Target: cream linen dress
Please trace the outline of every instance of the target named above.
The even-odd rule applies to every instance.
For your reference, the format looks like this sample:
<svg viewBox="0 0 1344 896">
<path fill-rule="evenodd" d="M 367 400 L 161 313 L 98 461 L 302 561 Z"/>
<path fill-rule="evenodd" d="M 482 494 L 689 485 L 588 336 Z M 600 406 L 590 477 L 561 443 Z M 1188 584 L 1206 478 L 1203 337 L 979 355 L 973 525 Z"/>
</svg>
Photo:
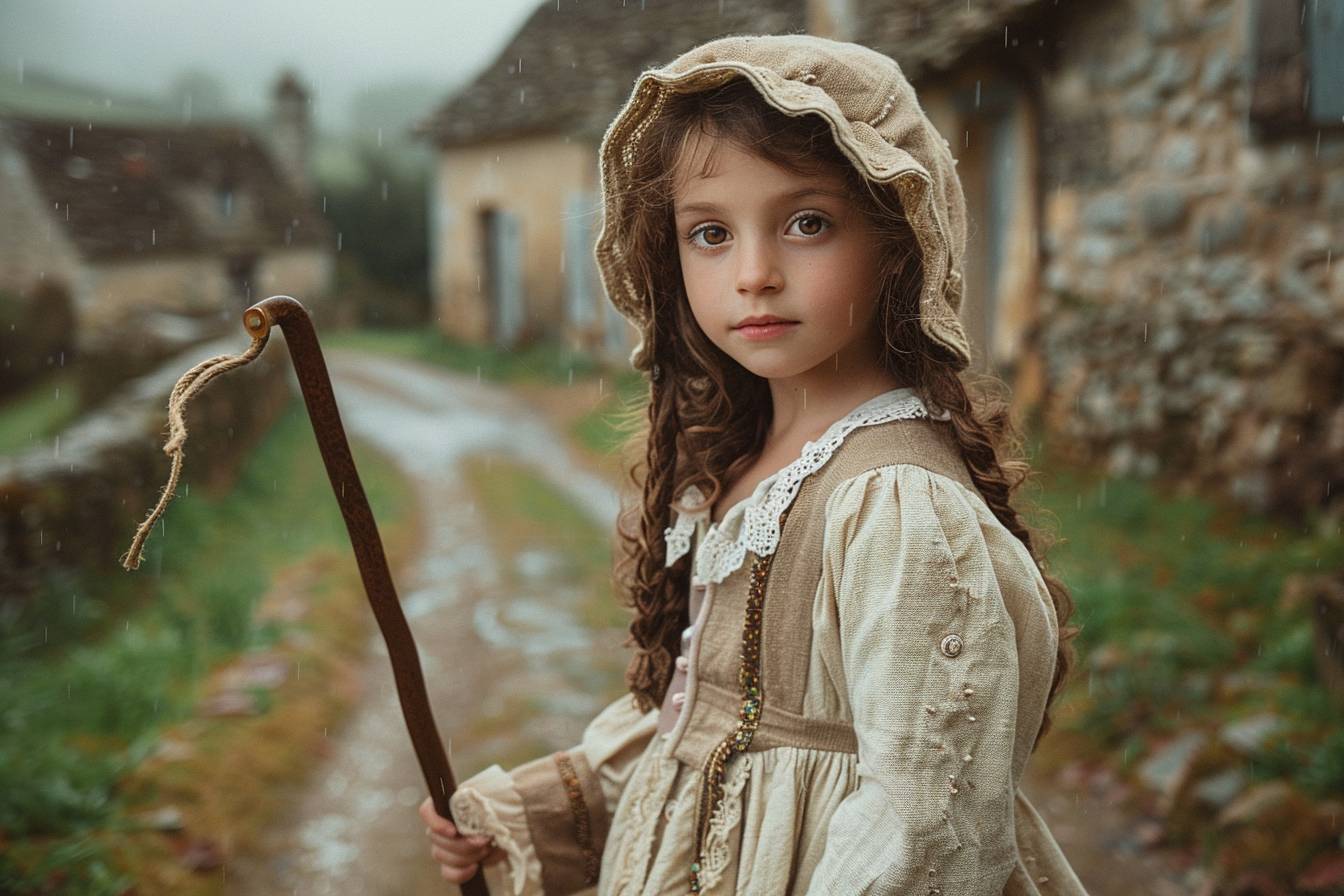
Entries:
<svg viewBox="0 0 1344 896">
<path fill-rule="evenodd" d="M 1039 711 L 1019 727 L 1018 649 L 1055 653 L 1058 630 L 1052 600 L 1028 551 L 996 518 L 977 493 L 952 479 L 908 462 L 877 467 L 842 481 L 827 499 L 822 571 L 811 614 L 814 632 L 803 714 L 851 721 L 859 752 L 782 747 L 729 755 L 722 802 L 711 818 L 700 875 L 701 893 L 792 894 L 1086 894 L 1040 817 L 1016 788 L 1040 718 Z M 682 690 L 687 665 L 684 652 L 664 706 L 641 714 L 628 693 L 613 701 L 592 720 L 574 749 L 596 773 L 611 821 L 596 886 L 578 892 L 609 896 L 687 894 L 702 771 L 671 756 L 672 725 L 695 686 Z M 799 482 L 827 459 L 806 455 L 763 481 L 715 525 L 705 515 L 681 514 L 667 533 L 670 563 L 693 544 L 692 619 L 682 644 L 694 650 L 705 582 L 721 580 L 742 562 L 749 508 L 792 500 Z M 509 774 L 495 764 L 460 785 L 451 802 L 462 830 L 492 834 L 508 860 L 485 868 L 492 894 L 541 894 L 542 873 L 520 794 Z M 976 644 L 974 715 L 958 726 L 934 727 L 961 708 L 921 680 L 921 639 L 955 609 L 927 599 L 929 582 L 951 578 L 971 593 L 990 597 L 964 625 L 965 641 Z M 871 400 L 835 422 L 820 443 L 837 444 L 858 427 L 924 411 L 910 389 L 897 389 Z M 957 755 L 967 776 L 958 780 L 925 757 L 931 736 Z M 961 788 L 956 811 L 947 814 L 948 796 Z"/>
</svg>

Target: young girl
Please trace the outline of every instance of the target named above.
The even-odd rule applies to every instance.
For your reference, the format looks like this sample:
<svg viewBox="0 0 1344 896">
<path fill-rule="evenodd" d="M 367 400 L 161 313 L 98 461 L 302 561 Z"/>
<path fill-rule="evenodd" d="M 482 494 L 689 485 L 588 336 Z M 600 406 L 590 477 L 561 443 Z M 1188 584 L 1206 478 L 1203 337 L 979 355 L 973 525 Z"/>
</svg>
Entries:
<svg viewBox="0 0 1344 896">
<path fill-rule="evenodd" d="M 423 804 L 432 856 L 457 883 L 483 868 L 493 894 L 685 894 L 1082 894 L 1083 888 L 1018 784 L 1071 661 L 1070 596 L 1045 570 L 1031 533 L 1009 502 L 1027 472 L 1004 407 L 981 408 L 960 379 L 971 355 L 959 318 L 966 207 L 948 143 L 931 126 L 895 61 L 861 46 L 804 35 L 719 38 L 643 75 L 600 146 L 606 215 L 596 251 L 609 297 L 643 334 L 631 360 L 650 383 L 643 461 L 631 471 L 644 500 L 622 514 L 618 583 L 633 609 L 628 691 L 595 716 L 578 745 L 505 771 L 496 764 L 460 784 L 450 803 L 462 831 Z"/>
</svg>

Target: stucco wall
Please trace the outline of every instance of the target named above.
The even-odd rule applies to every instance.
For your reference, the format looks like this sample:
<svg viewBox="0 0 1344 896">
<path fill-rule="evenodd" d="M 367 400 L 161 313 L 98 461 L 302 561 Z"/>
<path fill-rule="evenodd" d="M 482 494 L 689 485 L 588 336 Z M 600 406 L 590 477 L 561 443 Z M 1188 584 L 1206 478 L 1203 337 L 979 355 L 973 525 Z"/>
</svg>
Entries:
<svg viewBox="0 0 1344 896">
<path fill-rule="evenodd" d="M 431 197 L 431 284 L 438 323 L 447 334 L 476 342 L 489 339 L 489 310 L 486 304 L 485 244 L 480 212 L 492 206 L 517 214 L 521 222 L 522 286 L 526 311 L 525 336 L 534 336 L 561 328 L 564 318 L 562 254 L 564 247 L 564 220 L 567 198 L 576 191 L 593 191 L 597 180 L 596 146 L 551 135 L 455 149 L 440 152 Z"/>
<path fill-rule="evenodd" d="M 120 323 L 137 310 L 156 309 L 203 312 L 213 310 L 225 314 L 238 313 L 255 302 L 277 293 L 291 295 L 311 309 L 322 305 L 321 300 L 330 288 L 333 262 L 331 254 L 320 250 L 305 248 L 267 253 L 258 258 L 251 297 L 240 294 L 228 278 L 224 258 L 212 256 L 177 256 L 100 262 L 89 266 L 95 300 L 82 315 L 81 326 L 96 328 Z"/>
</svg>

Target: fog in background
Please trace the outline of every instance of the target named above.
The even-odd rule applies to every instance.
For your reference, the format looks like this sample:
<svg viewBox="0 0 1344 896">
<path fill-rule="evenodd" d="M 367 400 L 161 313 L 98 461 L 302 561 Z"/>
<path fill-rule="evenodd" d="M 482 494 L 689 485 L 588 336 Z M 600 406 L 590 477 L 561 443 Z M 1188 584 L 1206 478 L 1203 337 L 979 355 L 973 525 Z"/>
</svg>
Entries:
<svg viewBox="0 0 1344 896">
<path fill-rule="evenodd" d="M 283 68 L 293 68 L 312 95 L 314 121 L 323 132 L 335 133 L 402 126 L 406 119 L 427 113 L 487 64 L 542 0 L 389 0 L 376 4 L 319 0 L 197 2 L 186 4 L 175 0 L 0 0 L 0 92 L 50 79 L 79 82 L 106 91 L 113 107 L 152 102 L 179 111 L 182 121 L 216 117 L 262 118 L 269 108 L 270 92 Z"/>
</svg>

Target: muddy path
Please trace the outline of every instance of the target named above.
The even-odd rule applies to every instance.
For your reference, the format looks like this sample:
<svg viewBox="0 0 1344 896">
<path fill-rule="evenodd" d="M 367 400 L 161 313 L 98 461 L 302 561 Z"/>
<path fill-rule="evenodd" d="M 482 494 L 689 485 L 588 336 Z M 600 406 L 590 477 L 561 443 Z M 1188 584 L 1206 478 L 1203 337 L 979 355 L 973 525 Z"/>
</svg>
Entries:
<svg viewBox="0 0 1344 896">
<path fill-rule="evenodd" d="M 466 457 L 507 454 L 535 466 L 605 528 L 613 526 L 619 503 L 609 481 L 569 451 L 551 416 L 499 385 L 418 363 L 347 352 L 330 352 L 327 359 L 346 430 L 377 445 L 415 482 L 424 548 L 407 566 L 392 571 L 418 644 L 435 717 L 441 731 L 465 730 L 485 716 L 499 716 L 508 694 L 551 694 L 528 719 L 489 742 L 447 746 L 458 777 L 466 777 L 490 762 L 511 737 L 563 745 L 575 742 L 603 702 L 580 688 L 555 685 L 558 669 L 580 676 L 597 651 L 619 655 L 619 639 L 602 640 L 582 623 L 576 596 L 547 584 L 547 557 L 497 558 L 487 542 L 481 517 L 455 471 Z M 438 894 L 458 892 L 437 875 L 415 810 L 426 794 L 403 723 L 386 648 L 371 624 L 371 646 L 363 674 L 363 696 L 342 729 L 331 731 L 332 750 L 294 794 L 292 807 L 267 835 L 264 852 L 230 860 L 226 874 L 230 892 L 253 894 Z M 1196 892 L 1176 860 L 1147 849 L 1139 842 L 1144 826 L 1118 803 L 1116 787 L 1098 788 L 1068 780 L 1037 764 L 1030 766 L 1023 790 L 1053 830 L 1088 890 L 1095 896 Z M 505 563 L 512 564 L 533 587 L 504 589 Z"/>
<path fill-rule="evenodd" d="M 556 669 L 589 665 L 593 649 L 620 651 L 619 644 L 594 644 L 594 635 L 582 624 L 574 597 L 546 585 L 546 556 L 507 557 L 536 587 L 503 591 L 504 574 L 486 539 L 481 517 L 455 471 L 464 457 L 505 454 L 532 464 L 603 525 L 616 517 L 618 499 L 608 483 L 570 460 L 562 440 L 535 411 L 499 386 L 421 364 L 344 352 L 329 352 L 327 358 L 342 420 L 348 432 L 374 444 L 414 480 L 424 549 L 393 576 L 416 640 L 436 722 L 449 735 L 483 716 L 500 714 L 504 694 L 547 691 Z M 385 644 L 371 623 L 371 645 L 363 673 L 362 698 L 341 729 L 331 731 L 332 750 L 295 794 L 292 807 L 267 834 L 263 853 L 232 859 L 225 870 L 230 892 L 253 894 L 394 894 L 454 892 L 439 876 L 415 810 L 426 794 L 403 721 Z M 559 743 L 575 742 L 601 702 L 553 685 L 557 693 L 528 727 L 503 734 Z M 492 744 L 456 745 L 446 742 L 456 774 L 464 778 L 492 761 Z"/>
</svg>

